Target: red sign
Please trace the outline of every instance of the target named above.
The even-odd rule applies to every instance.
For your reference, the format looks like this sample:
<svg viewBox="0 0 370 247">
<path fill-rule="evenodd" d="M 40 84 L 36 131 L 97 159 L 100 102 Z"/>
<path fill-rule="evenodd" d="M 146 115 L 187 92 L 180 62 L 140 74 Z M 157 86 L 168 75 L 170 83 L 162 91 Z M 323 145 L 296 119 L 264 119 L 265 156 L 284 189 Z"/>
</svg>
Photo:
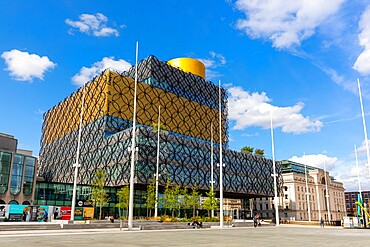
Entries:
<svg viewBox="0 0 370 247">
<path fill-rule="evenodd" d="M 71 216 L 71 207 L 68 207 L 64 206 L 60 208 L 60 209 L 62 220 L 70 220 Z"/>
</svg>

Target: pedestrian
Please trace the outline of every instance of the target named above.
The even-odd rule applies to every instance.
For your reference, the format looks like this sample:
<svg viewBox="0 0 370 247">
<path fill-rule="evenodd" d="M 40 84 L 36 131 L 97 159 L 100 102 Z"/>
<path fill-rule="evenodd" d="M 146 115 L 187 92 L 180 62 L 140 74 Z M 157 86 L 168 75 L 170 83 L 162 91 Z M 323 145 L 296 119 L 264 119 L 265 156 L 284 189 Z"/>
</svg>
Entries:
<svg viewBox="0 0 370 247">
<path fill-rule="evenodd" d="M 322 217 L 321 216 L 320 223 L 320 227 L 324 228 L 324 221 Z"/>
<path fill-rule="evenodd" d="M 29 207 L 26 211 L 26 222 L 29 222 L 31 218 L 31 214 L 30 209 Z"/>
<path fill-rule="evenodd" d="M 43 217 L 43 221 L 46 222 L 48 221 L 48 212 L 45 210 L 42 216 Z"/>
<path fill-rule="evenodd" d="M 258 214 L 256 214 L 253 218 L 253 223 L 254 227 L 257 227 L 258 223 Z"/>
<path fill-rule="evenodd" d="M 59 208 L 56 208 L 54 212 L 54 220 L 58 219 L 59 215 Z"/>
</svg>

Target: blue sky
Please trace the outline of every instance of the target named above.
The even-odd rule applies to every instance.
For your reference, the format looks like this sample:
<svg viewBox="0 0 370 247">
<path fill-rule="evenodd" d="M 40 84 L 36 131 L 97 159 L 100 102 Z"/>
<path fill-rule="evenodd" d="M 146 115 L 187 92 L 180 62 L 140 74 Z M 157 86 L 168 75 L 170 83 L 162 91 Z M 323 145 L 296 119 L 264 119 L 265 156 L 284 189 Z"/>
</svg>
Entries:
<svg viewBox="0 0 370 247">
<path fill-rule="evenodd" d="M 363 0 L 287 0 L 246 0 L 230 1 L 197 0 L 179 1 L 171 0 L 153 1 L 18 1 L 2 0 L 0 4 L 1 37 L 0 48 L 0 132 L 14 135 L 19 141 L 19 148 L 32 150 L 36 156 L 39 151 L 43 113 L 72 93 L 84 82 L 107 67 L 123 71 L 135 61 L 135 42 L 139 41 L 139 60 L 153 55 L 165 61 L 178 57 L 192 57 L 202 60 L 207 68 L 207 79 L 217 83 L 219 79 L 229 91 L 229 148 L 237 150 L 246 145 L 265 150 L 266 156 L 271 158 L 270 110 L 273 116 L 275 140 L 275 156 L 277 160 L 290 159 L 321 168 L 326 161 L 326 167 L 337 180 L 343 182 L 347 190 L 357 190 L 357 173 L 354 152 L 354 144 L 359 148 L 359 163 L 362 176 L 363 189 L 370 190 L 369 170 L 365 165 L 366 161 L 364 136 L 357 85 L 357 77 L 361 80 L 365 113 L 367 119 L 370 111 L 370 2 Z"/>
</svg>

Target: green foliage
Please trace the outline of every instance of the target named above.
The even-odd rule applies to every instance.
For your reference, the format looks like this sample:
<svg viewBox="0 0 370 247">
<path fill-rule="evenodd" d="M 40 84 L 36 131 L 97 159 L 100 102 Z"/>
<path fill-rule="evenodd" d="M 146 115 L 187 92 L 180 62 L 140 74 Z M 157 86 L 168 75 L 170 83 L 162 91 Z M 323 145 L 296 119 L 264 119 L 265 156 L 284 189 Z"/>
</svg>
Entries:
<svg viewBox="0 0 370 247">
<path fill-rule="evenodd" d="M 215 194 L 213 190 L 210 190 L 210 191 L 206 193 L 207 197 L 203 202 L 203 203 L 202 207 L 208 211 L 208 218 L 210 215 L 210 211 L 218 208 L 219 202 L 217 198 L 216 199 Z"/>
<path fill-rule="evenodd" d="M 127 185 L 123 187 L 118 191 L 117 190 L 117 195 L 119 202 L 119 203 L 115 205 L 117 207 L 123 210 L 126 210 L 126 212 L 128 211 L 129 203 L 129 186 Z M 125 217 L 122 213 L 123 218 L 127 218 L 127 212 Z"/>
<path fill-rule="evenodd" d="M 254 150 L 254 148 L 249 146 L 244 146 L 246 147 L 241 148 L 241 152 L 243 153 L 247 153 L 252 154 Z"/>
<path fill-rule="evenodd" d="M 166 184 L 166 187 L 164 192 L 164 196 L 162 199 L 162 203 L 166 210 L 168 209 L 171 210 L 172 214 L 172 218 L 174 218 L 174 210 L 179 207 L 179 203 L 178 198 L 180 191 L 180 187 L 178 186 L 172 186 L 171 188 L 171 183 L 169 179 Z"/>
<path fill-rule="evenodd" d="M 159 128 L 162 133 L 162 131 L 165 132 L 167 131 L 167 128 L 164 124 L 160 123 Z M 153 132 L 157 132 L 158 128 L 158 123 L 154 123 L 153 121 L 152 125 L 153 129 Z"/>
<path fill-rule="evenodd" d="M 264 150 L 260 149 L 256 149 L 255 152 L 256 155 L 264 156 Z"/>
<path fill-rule="evenodd" d="M 155 183 L 156 181 L 154 177 L 153 177 L 152 181 L 147 187 L 146 195 L 143 196 L 143 197 L 145 200 L 145 207 L 146 205 L 147 209 L 150 209 L 149 216 L 151 216 L 151 209 L 154 209 L 156 201 L 156 188 Z"/>
<path fill-rule="evenodd" d="M 194 218 L 196 214 L 196 210 L 200 205 L 200 194 L 199 194 L 197 186 L 194 186 L 191 193 L 188 197 L 187 200 L 187 205 L 189 205 L 193 210 L 193 216 Z"/>
<path fill-rule="evenodd" d="M 101 219 L 102 213 L 102 207 L 108 203 L 110 199 L 108 193 L 106 193 L 104 189 L 105 185 L 106 178 L 106 174 L 102 169 L 101 171 L 100 169 L 95 172 L 94 173 L 91 185 L 93 187 L 92 192 L 89 199 L 89 202 L 94 205 L 99 207 L 99 219 Z"/>
</svg>

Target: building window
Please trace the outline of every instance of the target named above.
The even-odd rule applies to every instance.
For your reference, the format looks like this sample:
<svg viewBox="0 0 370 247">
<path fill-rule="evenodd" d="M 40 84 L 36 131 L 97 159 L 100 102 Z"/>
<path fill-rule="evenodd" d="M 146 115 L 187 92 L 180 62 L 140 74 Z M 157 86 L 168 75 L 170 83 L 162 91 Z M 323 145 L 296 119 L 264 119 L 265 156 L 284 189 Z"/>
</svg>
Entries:
<svg viewBox="0 0 370 247">
<path fill-rule="evenodd" d="M 270 209 L 269 208 L 269 204 L 266 204 L 266 210 Z"/>
<path fill-rule="evenodd" d="M 285 199 L 288 199 L 288 195 L 285 195 Z"/>
<path fill-rule="evenodd" d="M 301 191 L 299 189 L 299 186 L 297 186 L 297 191 Z"/>
<path fill-rule="evenodd" d="M 14 154 L 12 169 L 12 172 L 10 186 L 10 193 L 14 195 L 16 195 L 20 193 L 22 183 L 22 179 L 24 162 L 24 155 Z"/>
<path fill-rule="evenodd" d="M 10 167 L 11 163 L 12 155 L 11 153 L 3 152 L 0 151 L 0 194 L 5 193 L 7 190 L 9 181 Z"/>
<path fill-rule="evenodd" d="M 29 196 L 32 192 L 33 188 L 34 174 L 36 159 L 32 157 L 26 157 L 26 162 L 24 178 L 23 187 L 23 191 L 24 195 Z"/>
<path fill-rule="evenodd" d="M 284 186 L 284 190 L 287 191 L 288 189 L 288 187 L 286 186 Z"/>
</svg>

